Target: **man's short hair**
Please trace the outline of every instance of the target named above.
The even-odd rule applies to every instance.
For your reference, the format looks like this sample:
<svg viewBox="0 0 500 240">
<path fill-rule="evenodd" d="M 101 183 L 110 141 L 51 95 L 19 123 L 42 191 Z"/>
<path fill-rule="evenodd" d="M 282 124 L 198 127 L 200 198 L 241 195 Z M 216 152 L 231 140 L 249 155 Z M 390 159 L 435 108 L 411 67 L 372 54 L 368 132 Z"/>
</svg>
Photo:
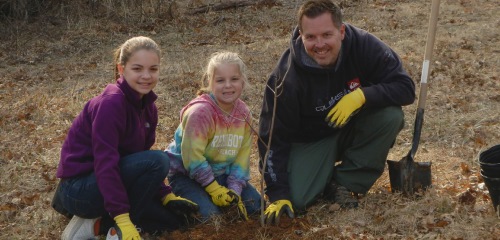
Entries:
<svg viewBox="0 0 500 240">
<path fill-rule="evenodd" d="M 299 30 L 303 31 L 302 30 L 301 20 L 305 16 L 309 18 L 314 18 L 324 13 L 330 13 L 332 17 L 332 21 L 337 28 L 340 28 L 342 23 L 342 13 L 340 7 L 336 4 L 330 0 L 309 0 L 302 5 L 299 10 L 297 15 L 298 21 Z"/>
</svg>

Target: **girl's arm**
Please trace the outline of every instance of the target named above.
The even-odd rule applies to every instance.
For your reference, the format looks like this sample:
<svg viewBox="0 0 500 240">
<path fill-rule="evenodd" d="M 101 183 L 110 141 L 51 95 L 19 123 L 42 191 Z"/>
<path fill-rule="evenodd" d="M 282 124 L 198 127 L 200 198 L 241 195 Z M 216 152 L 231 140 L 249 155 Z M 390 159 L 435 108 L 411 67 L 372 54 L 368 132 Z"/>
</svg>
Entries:
<svg viewBox="0 0 500 240">
<path fill-rule="evenodd" d="M 227 184 L 229 189 L 233 190 L 239 195 L 241 195 L 242 188 L 246 186 L 247 182 L 250 178 L 250 158 L 252 143 L 251 115 L 248 110 L 245 115 L 247 120 L 244 123 L 244 135 L 241 147 L 238 152 L 236 159 L 230 167 L 230 173 L 228 177 Z"/>
<path fill-rule="evenodd" d="M 181 151 L 184 168 L 188 171 L 190 177 L 200 183 L 203 188 L 214 180 L 214 176 L 212 169 L 204 155 L 208 144 L 214 133 L 215 124 L 210 112 L 209 109 L 202 104 L 195 104 L 186 110 L 183 115 L 181 124 L 182 130 Z"/>
</svg>

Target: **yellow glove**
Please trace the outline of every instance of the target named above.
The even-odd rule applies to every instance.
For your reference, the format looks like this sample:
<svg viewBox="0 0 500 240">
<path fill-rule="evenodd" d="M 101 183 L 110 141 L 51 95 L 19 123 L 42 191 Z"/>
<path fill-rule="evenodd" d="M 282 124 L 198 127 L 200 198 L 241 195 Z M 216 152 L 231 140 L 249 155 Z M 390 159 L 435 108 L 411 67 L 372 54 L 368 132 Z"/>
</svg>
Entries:
<svg viewBox="0 0 500 240">
<path fill-rule="evenodd" d="M 232 203 L 234 199 L 234 195 L 230 194 L 230 190 L 218 184 L 218 182 L 214 180 L 214 181 L 205 187 L 205 191 L 210 195 L 214 204 L 220 207 L 223 207 L 228 206 Z"/>
<path fill-rule="evenodd" d="M 274 223 L 279 224 L 279 220 L 284 211 L 290 218 L 294 218 L 294 213 L 291 202 L 288 200 L 282 199 L 284 200 L 278 200 L 269 205 L 265 211 L 265 220 L 266 224 L 270 224 Z"/>
<path fill-rule="evenodd" d="M 359 87 L 357 89 L 342 97 L 340 101 L 331 109 L 327 116 L 325 120 L 328 122 L 329 126 L 336 128 L 340 128 L 344 126 L 349 120 L 365 102 L 365 97 L 363 92 Z"/>
<path fill-rule="evenodd" d="M 245 205 L 244 204 L 241 198 L 237 193 L 232 190 L 230 190 L 229 195 L 231 195 L 235 198 L 234 199 L 232 203 L 237 205 L 239 213 L 241 214 L 244 220 L 248 220 L 248 216 Z"/>
<path fill-rule="evenodd" d="M 163 199 L 162 204 L 168 209 L 169 209 L 175 214 L 179 216 L 191 217 L 194 215 L 198 212 L 199 208 L 198 204 L 195 203 L 190 200 L 177 196 L 173 193 L 168 193 Z"/>
<path fill-rule="evenodd" d="M 125 213 L 120 215 L 119 215 L 114 218 L 115 222 L 116 222 L 119 239 L 126 240 L 141 240 L 141 238 L 135 226 L 131 221 L 129 215 L 129 213 Z"/>
</svg>

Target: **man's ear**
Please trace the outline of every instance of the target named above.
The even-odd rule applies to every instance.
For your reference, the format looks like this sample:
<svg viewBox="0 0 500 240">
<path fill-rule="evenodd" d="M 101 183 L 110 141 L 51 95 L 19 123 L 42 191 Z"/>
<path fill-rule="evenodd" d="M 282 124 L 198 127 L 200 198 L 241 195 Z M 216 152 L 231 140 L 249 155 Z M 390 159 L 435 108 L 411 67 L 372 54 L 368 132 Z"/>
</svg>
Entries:
<svg viewBox="0 0 500 240">
<path fill-rule="evenodd" d="M 345 34 L 345 25 L 346 24 L 342 23 L 340 28 L 341 40 L 344 40 Z"/>
</svg>

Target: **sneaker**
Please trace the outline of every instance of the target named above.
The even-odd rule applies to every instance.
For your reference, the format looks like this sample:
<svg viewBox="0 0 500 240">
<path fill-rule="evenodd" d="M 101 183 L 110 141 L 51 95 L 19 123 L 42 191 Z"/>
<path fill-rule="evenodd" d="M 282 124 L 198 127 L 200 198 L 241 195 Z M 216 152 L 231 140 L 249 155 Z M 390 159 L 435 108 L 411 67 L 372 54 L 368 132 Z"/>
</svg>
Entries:
<svg viewBox="0 0 500 240">
<path fill-rule="evenodd" d="M 72 218 L 64 230 L 61 237 L 62 240 L 81 240 L 96 239 L 96 237 L 94 233 L 94 225 L 98 218 L 94 219 L 87 219 L 79 217 L 75 215 Z"/>
<path fill-rule="evenodd" d="M 118 232 L 115 227 L 111 227 L 108 231 L 106 238 L 106 240 L 120 240 L 121 238 L 121 233 Z M 141 229 L 137 228 L 137 229 L 140 234 L 141 230 Z"/>
<path fill-rule="evenodd" d="M 356 194 L 355 194 L 345 187 L 333 181 L 329 185 L 325 190 L 324 196 L 326 200 L 335 202 L 335 203 L 339 204 L 341 208 L 357 208 L 358 206 L 358 200 Z"/>
<path fill-rule="evenodd" d="M 106 240 L 119 240 L 119 238 L 118 233 L 114 227 L 111 227 L 108 231 L 106 238 Z"/>
</svg>

